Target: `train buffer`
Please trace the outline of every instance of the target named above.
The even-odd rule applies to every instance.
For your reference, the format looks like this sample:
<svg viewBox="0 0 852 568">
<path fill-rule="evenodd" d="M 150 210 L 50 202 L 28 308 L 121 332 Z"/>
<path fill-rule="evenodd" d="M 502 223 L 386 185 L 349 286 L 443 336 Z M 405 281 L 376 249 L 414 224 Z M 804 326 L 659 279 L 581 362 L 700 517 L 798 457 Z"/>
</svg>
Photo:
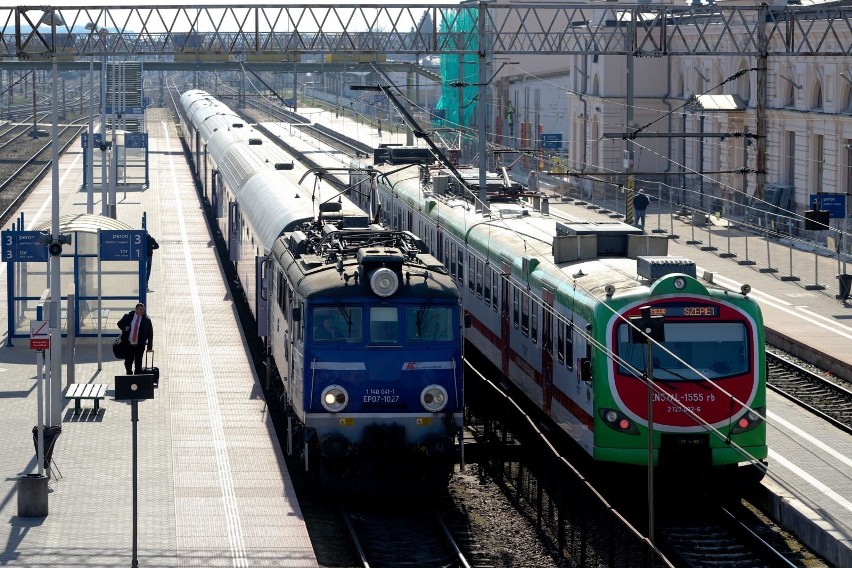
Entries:
<svg viewBox="0 0 852 568">
<path fill-rule="evenodd" d="M 96 384 L 76 383 L 68 386 L 65 395 L 65 399 L 73 399 L 75 403 L 74 415 L 80 414 L 81 410 L 81 400 L 86 399 L 94 400 L 94 413 L 99 413 L 99 401 L 105 398 L 107 388 L 107 384 Z"/>
</svg>

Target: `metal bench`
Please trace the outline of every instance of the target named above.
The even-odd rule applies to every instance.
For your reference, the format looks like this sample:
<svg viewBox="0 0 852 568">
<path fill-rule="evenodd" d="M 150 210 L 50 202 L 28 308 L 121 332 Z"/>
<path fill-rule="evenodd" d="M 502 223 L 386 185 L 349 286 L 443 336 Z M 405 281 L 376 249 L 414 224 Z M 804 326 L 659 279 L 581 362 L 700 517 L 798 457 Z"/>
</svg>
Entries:
<svg viewBox="0 0 852 568">
<path fill-rule="evenodd" d="M 81 400 L 86 399 L 90 399 L 94 401 L 94 412 L 99 413 L 99 400 L 104 399 L 106 394 L 107 384 L 96 384 L 76 383 L 68 386 L 65 395 L 65 399 L 73 399 L 75 402 L 75 407 L 74 414 L 80 414 L 81 410 Z"/>
</svg>

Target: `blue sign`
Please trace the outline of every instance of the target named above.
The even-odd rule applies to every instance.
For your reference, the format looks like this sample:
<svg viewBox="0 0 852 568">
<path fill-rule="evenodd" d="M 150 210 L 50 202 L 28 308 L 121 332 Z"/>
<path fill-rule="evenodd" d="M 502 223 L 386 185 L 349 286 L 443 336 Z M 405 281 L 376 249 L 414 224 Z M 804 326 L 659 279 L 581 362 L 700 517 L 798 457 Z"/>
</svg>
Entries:
<svg viewBox="0 0 852 568">
<path fill-rule="evenodd" d="M 145 230 L 100 230 L 100 258 L 104 261 L 138 261 L 147 255 L 147 235 Z"/>
<path fill-rule="evenodd" d="M 2 232 L 2 252 L 3 262 L 45 262 L 49 260 L 48 245 L 50 238 L 48 234 L 37 231 L 16 231 L 8 230 Z"/>
<path fill-rule="evenodd" d="M 295 108 L 295 99 L 293 98 L 285 98 L 283 102 L 287 106 L 291 108 Z"/>
<path fill-rule="evenodd" d="M 102 137 L 102 133 L 94 133 L 93 137 L 95 146 L 97 148 L 99 148 L 101 143 Z M 81 144 L 82 148 L 88 148 L 88 133 L 83 133 L 81 137 Z"/>
<path fill-rule="evenodd" d="M 125 134 L 125 148 L 143 148 L 147 147 L 148 133 L 133 133 L 129 132 Z"/>
<path fill-rule="evenodd" d="M 562 145 L 562 133 L 553 133 L 549 134 L 543 133 L 541 135 L 541 149 L 561 149 Z"/>
<path fill-rule="evenodd" d="M 846 217 L 846 195 L 834 193 L 819 193 L 810 195 L 810 201 L 811 207 L 818 206 L 819 210 L 829 211 L 829 218 L 841 219 Z"/>
</svg>

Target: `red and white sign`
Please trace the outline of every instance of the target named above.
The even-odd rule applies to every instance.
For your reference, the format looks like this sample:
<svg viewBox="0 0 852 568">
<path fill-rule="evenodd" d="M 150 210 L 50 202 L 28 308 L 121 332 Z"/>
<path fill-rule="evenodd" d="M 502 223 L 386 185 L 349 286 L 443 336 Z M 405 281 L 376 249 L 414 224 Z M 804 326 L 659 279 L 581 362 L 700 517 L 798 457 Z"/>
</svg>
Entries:
<svg viewBox="0 0 852 568">
<path fill-rule="evenodd" d="M 50 342 L 48 325 L 48 321 L 33 321 L 29 323 L 31 328 L 30 337 L 30 349 L 37 350 L 41 350 L 50 349 Z"/>
</svg>

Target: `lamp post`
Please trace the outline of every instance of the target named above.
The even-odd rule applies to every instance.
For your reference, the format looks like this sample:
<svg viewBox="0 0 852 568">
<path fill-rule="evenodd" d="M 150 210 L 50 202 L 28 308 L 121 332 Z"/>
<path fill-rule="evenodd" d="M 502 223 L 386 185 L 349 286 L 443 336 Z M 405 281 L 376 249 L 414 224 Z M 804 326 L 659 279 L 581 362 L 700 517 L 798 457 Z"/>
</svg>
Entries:
<svg viewBox="0 0 852 568">
<path fill-rule="evenodd" d="M 60 424 L 60 403 L 62 375 L 61 374 L 62 339 L 61 328 L 57 334 L 55 327 L 60 326 L 61 290 L 61 258 L 62 248 L 60 236 L 60 218 L 58 130 L 58 72 L 56 56 L 56 27 L 66 24 L 54 8 L 44 13 L 39 24 L 51 26 L 52 94 L 52 118 L 51 137 L 52 159 L 51 228 L 51 242 L 49 246 L 50 260 L 49 264 L 51 308 L 50 320 L 51 324 L 51 365 L 50 412 L 48 418 L 49 425 Z"/>
<path fill-rule="evenodd" d="M 94 120 L 93 116 L 94 110 L 94 71 L 93 67 L 94 53 L 93 50 L 90 58 L 89 75 L 90 79 L 89 98 L 89 111 L 88 134 L 89 145 L 86 150 L 87 154 L 87 166 L 86 177 L 88 181 L 87 188 L 87 199 L 86 206 L 87 214 L 92 214 L 94 206 L 93 204 L 94 184 L 93 178 L 94 172 L 93 164 L 94 154 Z M 94 23 L 90 22 L 86 24 L 85 29 L 94 34 L 98 32 L 98 26 Z"/>
<path fill-rule="evenodd" d="M 107 192 L 107 144 L 105 124 L 106 88 L 107 49 L 106 42 L 109 31 L 102 27 L 97 31 L 102 41 L 102 48 L 103 52 L 101 70 L 101 104 L 100 127 L 102 136 L 100 149 L 101 151 L 101 216 L 109 216 Z"/>
</svg>

